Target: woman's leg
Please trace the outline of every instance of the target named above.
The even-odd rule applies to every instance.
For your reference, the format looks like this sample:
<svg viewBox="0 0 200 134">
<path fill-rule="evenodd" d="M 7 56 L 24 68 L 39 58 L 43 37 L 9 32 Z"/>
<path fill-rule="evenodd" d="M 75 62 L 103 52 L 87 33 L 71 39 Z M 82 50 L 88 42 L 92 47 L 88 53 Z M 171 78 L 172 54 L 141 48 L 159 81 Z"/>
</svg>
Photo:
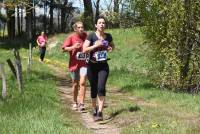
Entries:
<svg viewBox="0 0 200 134">
<path fill-rule="evenodd" d="M 97 90 L 98 76 L 97 70 L 96 70 L 95 66 L 92 66 L 92 65 L 88 67 L 88 79 L 91 87 L 91 91 L 92 105 L 93 109 L 96 109 L 96 104 Z"/>
<path fill-rule="evenodd" d="M 98 111 L 101 112 L 103 111 L 104 101 L 105 103 L 106 89 L 106 84 L 109 73 L 109 68 L 107 64 L 106 63 L 98 73 L 98 100 L 99 106 Z"/>
<path fill-rule="evenodd" d="M 44 59 L 45 54 L 46 50 L 46 47 L 42 47 L 41 49 L 40 47 L 40 58 L 42 62 Z"/>
</svg>

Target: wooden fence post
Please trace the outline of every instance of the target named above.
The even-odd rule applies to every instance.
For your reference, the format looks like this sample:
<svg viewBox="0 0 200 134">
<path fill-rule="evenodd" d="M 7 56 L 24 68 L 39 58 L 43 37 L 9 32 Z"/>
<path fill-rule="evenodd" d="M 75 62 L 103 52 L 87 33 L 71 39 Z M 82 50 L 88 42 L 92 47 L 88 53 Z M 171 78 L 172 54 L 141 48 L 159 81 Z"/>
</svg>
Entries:
<svg viewBox="0 0 200 134">
<path fill-rule="evenodd" d="M 7 62 L 11 70 L 15 77 L 16 78 L 17 78 L 16 71 L 14 66 L 11 60 L 9 59 L 7 59 Z"/>
<path fill-rule="evenodd" d="M 14 51 L 15 60 L 16 68 L 17 80 L 20 93 L 22 93 L 22 68 L 21 61 L 19 53 L 20 52 L 14 49 L 13 53 Z"/>
<path fill-rule="evenodd" d="M 5 99 L 7 94 L 6 83 L 6 77 L 5 73 L 4 66 L 3 64 L 0 64 L 0 71 L 2 78 L 2 88 L 3 86 L 2 91 L 2 95 L 3 99 Z"/>
<path fill-rule="evenodd" d="M 26 78 L 29 79 L 30 69 L 31 64 L 30 66 L 31 63 L 30 62 L 30 57 L 28 57 L 28 62 L 26 70 Z"/>
<path fill-rule="evenodd" d="M 28 62 L 26 72 L 26 78 L 29 79 L 29 75 L 32 62 L 32 45 L 33 44 L 29 43 L 29 51 Z"/>
<path fill-rule="evenodd" d="M 30 60 L 29 61 L 31 66 L 32 62 L 32 45 L 33 44 L 29 43 L 29 56 Z"/>
</svg>

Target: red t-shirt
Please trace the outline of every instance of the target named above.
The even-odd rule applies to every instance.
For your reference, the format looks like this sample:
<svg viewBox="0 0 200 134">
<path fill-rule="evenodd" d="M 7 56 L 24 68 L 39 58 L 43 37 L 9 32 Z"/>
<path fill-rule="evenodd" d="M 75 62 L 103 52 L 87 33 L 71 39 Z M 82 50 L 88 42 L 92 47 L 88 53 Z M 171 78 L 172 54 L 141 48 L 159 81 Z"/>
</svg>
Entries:
<svg viewBox="0 0 200 134">
<path fill-rule="evenodd" d="M 79 34 L 75 33 L 73 33 L 67 37 L 67 40 L 66 38 L 62 46 L 62 49 L 66 48 L 64 47 L 69 47 L 73 45 L 78 42 L 80 42 L 81 46 L 79 49 L 76 49 L 69 52 L 70 56 L 69 63 L 69 71 L 74 71 L 81 67 L 86 66 L 86 61 L 84 60 L 77 60 L 76 57 L 77 52 L 82 52 L 82 50 L 83 44 L 87 36 L 87 33 L 84 32 L 81 36 Z"/>
<path fill-rule="evenodd" d="M 45 47 L 46 46 L 47 36 L 46 35 L 44 36 L 40 35 L 40 37 L 39 35 L 37 39 L 39 43 L 40 48 L 41 47 Z"/>
</svg>

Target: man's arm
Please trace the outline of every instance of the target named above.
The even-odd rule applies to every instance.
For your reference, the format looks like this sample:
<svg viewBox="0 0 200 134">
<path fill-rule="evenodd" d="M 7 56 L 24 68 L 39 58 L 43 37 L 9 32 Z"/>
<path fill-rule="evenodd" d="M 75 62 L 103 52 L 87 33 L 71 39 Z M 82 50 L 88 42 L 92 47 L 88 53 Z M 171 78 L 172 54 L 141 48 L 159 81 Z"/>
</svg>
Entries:
<svg viewBox="0 0 200 134">
<path fill-rule="evenodd" d="M 78 43 L 72 44 L 71 37 L 70 37 L 66 39 L 63 44 L 61 48 L 62 48 L 63 52 L 69 51 L 67 52 L 69 52 L 74 50 L 80 48 L 80 43 Z"/>
</svg>

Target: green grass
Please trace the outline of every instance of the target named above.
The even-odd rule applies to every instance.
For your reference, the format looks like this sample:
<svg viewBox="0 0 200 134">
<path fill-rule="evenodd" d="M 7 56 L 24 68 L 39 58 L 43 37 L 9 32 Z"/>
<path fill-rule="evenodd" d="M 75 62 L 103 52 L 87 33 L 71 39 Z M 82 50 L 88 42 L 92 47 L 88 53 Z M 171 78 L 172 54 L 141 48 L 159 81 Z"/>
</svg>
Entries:
<svg viewBox="0 0 200 134">
<path fill-rule="evenodd" d="M 152 64 L 150 63 L 147 55 L 148 49 L 147 45 L 143 44 L 144 38 L 138 27 L 134 29 L 116 29 L 107 31 L 112 34 L 116 49 L 108 56 L 112 59 L 109 61 L 110 69 L 110 74 L 108 80 L 108 91 L 107 100 L 115 105 L 105 108 L 105 117 L 112 117 L 113 119 L 108 123 L 118 125 L 123 127 L 122 132 L 124 134 L 135 133 L 150 134 L 175 134 L 179 133 L 184 134 L 195 134 L 200 132 L 200 98 L 199 94 L 193 95 L 185 93 L 177 93 L 166 90 L 162 90 L 158 86 L 153 84 L 151 77 L 152 71 L 151 73 Z M 10 92 L 8 101 L 1 101 L 0 106 L 1 111 L 0 116 L 1 121 L 0 128 L 5 128 L 3 132 L 11 132 L 8 130 L 24 133 L 69 133 L 84 133 L 89 132 L 80 125 L 79 120 L 76 115 L 74 115 L 69 110 L 61 108 L 55 88 L 55 77 L 51 71 L 44 65 L 41 66 L 35 61 L 30 81 L 26 81 L 24 93 L 21 98 L 15 86 L 17 85 L 12 85 L 13 77 L 9 78 L 9 86 Z M 48 50 L 46 57 L 53 62 L 64 63 L 67 65 L 69 56 L 68 53 L 61 53 L 60 44 L 51 50 Z M 4 49 L 4 51 L 0 53 L 6 59 L 13 56 L 10 52 Z M 63 42 L 67 35 L 61 34 L 56 36 L 58 42 Z M 119 90 L 122 95 L 114 94 L 110 95 L 109 91 L 114 88 Z M 21 49 L 22 55 L 27 55 L 27 49 Z M 33 56 L 38 57 L 38 51 L 34 50 Z M 80 126 L 76 130 L 74 126 Z M 25 59 L 23 64 L 27 64 Z M 4 61 L 1 57 L 0 62 Z M 24 128 L 20 126 L 28 126 Z M 73 128 L 74 132 L 70 132 Z M 135 98 L 132 100 L 128 98 Z M 15 126 L 12 129 L 11 126 Z"/>
<path fill-rule="evenodd" d="M 22 58 L 23 70 L 23 79 L 24 77 L 23 84 L 24 82 L 23 94 L 20 94 L 18 90 L 16 81 L 13 76 L 10 72 L 8 67 L 5 62 L 8 57 L 12 58 L 12 52 L 4 49 L 0 49 L 0 54 L 4 56 L 1 57 L 1 62 L 5 64 L 5 68 L 7 79 L 8 91 L 8 95 L 6 100 L 0 100 L 0 133 L 7 134 L 7 133 L 18 134 L 32 134 L 39 133 L 37 134 L 49 133 L 53 134 L 58 133 L 62 134 L 71 133 L 77 134 L 78 133 L 89 133 L 89 131 L 83 127 L 81 123 L 78 115 L 67 108 L 62 106 L 58 96 L 54 72 L 47 67 L 47 65 L 40 63 L 34 59 L 31 71 L 30 78 L 26 81 L 26 67 L 27 59 L 22 57 L 26 57 L 28 50 L 24 49 L 20 49 L 20 53 Z"/>
<path fill-rule="evenodd" d="M 152 65 L 149 61 L 147 56 L 148 48 L 145 44 L 143 44 L 144 38 L 140 30 L 136 28 L 137 29 L 127 29 L 125 30 L 121 29 L 109 30 L 113 37 L 116 48 L 117 49 L 108 55 L 112 59 L 109 61 L 110 69 L 110 73 L 108 81 L 108 91 L 114 87 L 118 89 L 122 92 L 124 96 L 116 96 L 113 94 L 107 97 L 109 101 L 110 100 L 118 105 L 105 109 L 105 115 L 115 118 L 109 123 L 115 123 L 120 126 L 124 126 L 122 133 L 128 134 L 131 133 L 153 133 L 151 134 L 158 133 L 156 134 L 165 133 L 198 133 L 200 129 L 199 125 L 200 101 L 200 95 L 192 95 L 185 93 L 176 93 L 158 88 L 151 80 L 151 69 Z M 58 52 L 60 51 L 57 47 L 53 52 L 51 58 L 59 61 L 64 63 L 63 59 L 65 59 L 67 64 L 68 56 L 66 52 L 65 54 Z M 137 105 L 136 102 L 128 100 L 127 98 L 132 96 L 138 98 L 142 98 L 142 101 L 146 102 L 146 105 Z M 192 118 L 199 118 L 195 120 Z"/>
<path fill-rule="evenodd" d="M 161 133 L 198 133 L 200 129 L 199 123 L 200 107 L 200 95 L 193 95 L 185 93 L 175 93 L 170 91 L 164 90 L 159 89 L 151 80 L 150 72 L 149 68 L 153 65 L 149 61 L 146 53 L 148 52 L 147 46 L 143 44 L 143 37 L 139 30 L 135 29 L 136 30 L 129 30 L 125 32 L 122 30 L 112 30 L 110 31 L 114 37 L 114 41 L 116 46 L 116 50 L 110 55 L 112 61 L 109 61 L 110 67 L 110 75 L 108 81 L 110 85 L 109 87 L 114 87 L 120 89 L 127 96 L 142 97 L 144 102 L 150 102 L 149 106 L 138 106 L 141 110 L 131 113 L 127 110 L 119 115 L 117 121 L 120 118 L 126 120 L 127 118 L 126 126 L 122 133 L 152 133 L 152 134 L 156 133 L 160 134 Z M 131 103 L 127 99 L 122 97 L 121 100 L 124 103 Z M 119 107 L 124 107 L 124 104 L 118 103 Z M 134 118 L 129 124 L 128 118 Z M 159 127 L 154 128 L 155 124 L 159 124 Z M 130 106 L 127 105 L 125 109 L 129 109 Z M 158 105 L 154 107 L 150 103 Z M 197 120 L 193 120 L 193 118 L 198 118 Z M 120 99 L 120 97 L 118 97 L 114 99 Z M 133 102 L 132 106 L 134 106 L 134 100 Z M 186 118 L 188 119 L 181 119 Z"/>
<path fill-rule="evenodd" d="M 146 99 L 156 101 L 162 103 L 168 102 L 169 103 L 176 103 L 176 104 L 186 108 L 187 109 L 193 108 L 194 109 L 190 111 L 200 112 L 200 97 L 197 93 L 197 95 L 193 95 L 185 93 L 176 93 L 165 90 L 161 90 L 155 86 L 151 80 L 151 76 L 148 74 L 150 66 L 152 66 L 149 62 L 146 53 L 148 51 L 146 45 L 142 44 L 143 40 L 141 32 L 137 29 L 133 30 L 126 31 L 123 35 L 123 31 L 117 30 L 110 31 L 114 37 L 114 40 L 116 45 L 116 49 L 111 55 L 110 53 L 111 59 L 111 61 L 109 61 L 110 65 L 110 70 L 111 70 L 108 83 L 114 86 L 119 88 L 123 91 L 139 96 L 141 96 Z M 127 43 L 126 37 L 131 43 Z"/>
</svg>

